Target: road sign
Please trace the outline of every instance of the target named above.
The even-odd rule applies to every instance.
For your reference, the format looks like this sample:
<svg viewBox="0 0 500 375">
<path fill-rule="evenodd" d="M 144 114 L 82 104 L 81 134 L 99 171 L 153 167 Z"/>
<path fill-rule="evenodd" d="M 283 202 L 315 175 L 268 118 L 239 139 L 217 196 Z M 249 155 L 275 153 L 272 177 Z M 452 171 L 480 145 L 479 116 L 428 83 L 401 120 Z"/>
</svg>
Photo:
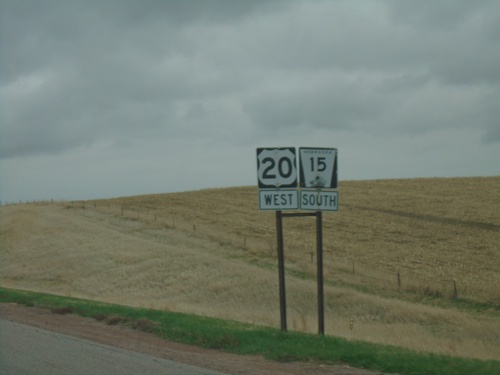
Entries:
<svg viewBox="0 0 500 375">
<path fill-rule="evenodd" d="M 282 190 L 264 189 L 259 191 L 259 208 L 262 210 L 286 210 L 297 209 L 299 208 L 298 197 L 298 191 L 293 189 L 287 190 Z"/>
<path fill-rule="evenodd" d="M 260 189 L 281 188 L 294 188 L 298 187 L 296 160 L 296 151 L 294 147 L 287 147 L 285 148 L 257 148 L 257 165 L 258 185 Z"/>
<path fill-rule="evenodd" d="M 337 191 L 329 191 L 319 189 L 315 190 L 300 190 L 300 208 L 303 210 L 328 211 L 338 211 L 338 204 L 339 204 Z"/>
<path fill-rule="evenodd" d="M 299 148 L 300 172 L 300 186 L 304 188 L 338 188 L 337 167 L 337 149 L 333 148 L 303 148 Z"/>
<path fill-rule="evenodd" d="M 283 216 L 295 217 L 302 216 L 316 216 L 318 305 L 318 333 L 324 335 L 323 245 L 322 211 L 338 211 L 338 191 L 327 190 L 337 188 L 337 148 L 299 148 L 300 170 L 300 202 L 299 201 L 298 178 L 296 164 L 296 149 L 292 147 L 284 148 L 257 148 L 257 168 L 259 192 L 259 206 L 261 210 L 276 210 L 276 220 L 280 299 L 281 331 L 287 331 L 286 311 L 285 275 L 283 233 L 283 227 L 282 222 Z M 282 213 L 282 210 L 292 210 L 300 208 L 304 210 L 314 210 L 316 213 Z"/>
</svg>

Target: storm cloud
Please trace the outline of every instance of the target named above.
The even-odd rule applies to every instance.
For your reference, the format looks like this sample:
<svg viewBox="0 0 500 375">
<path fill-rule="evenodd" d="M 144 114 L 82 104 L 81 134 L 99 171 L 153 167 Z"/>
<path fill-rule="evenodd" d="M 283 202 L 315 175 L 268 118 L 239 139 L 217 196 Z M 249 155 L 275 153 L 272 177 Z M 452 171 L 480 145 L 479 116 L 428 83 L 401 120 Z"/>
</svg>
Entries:
<svg viewBox="0 0 500 375">
<path fill-rule="evenodd" d="M 266 146 L 303 146 L 338 147 L 341 179 L 492 175 L 500 174 L 500 3 L 496 1 L 304 1 L 245 1 L 225 0 L 176 1 L 0 0 L 0 195 L 1 201 L 46 198 L 89 198 L 255 184 L 255 148 Z"/>
</svg>

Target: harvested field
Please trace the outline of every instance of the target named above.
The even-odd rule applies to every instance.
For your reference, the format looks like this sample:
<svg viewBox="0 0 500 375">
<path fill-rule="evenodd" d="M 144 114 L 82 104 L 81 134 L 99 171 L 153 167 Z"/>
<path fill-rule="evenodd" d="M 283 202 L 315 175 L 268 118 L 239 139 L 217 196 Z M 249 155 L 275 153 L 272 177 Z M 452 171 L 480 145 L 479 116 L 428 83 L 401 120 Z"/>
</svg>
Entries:
<svg viewBox="0 0 500 375">
<path fill-rule="evenodd" d="M 500 289 L 498 284 L 500 227 L 500 177 L 483 178 L 421 179 L 340 182 L 340 211 L 336 213 L 324 213 L 325 270 L 329 279 L 364 285 L 375 285 L 387 288 L 399 287 L 397 280 L 398 273 L 403 288 L 449 296 L 454 293 L 455 283 L 461 296 L 473 300 L 500 303 Z M 260 259 L 264 257 L 275 258 L 275 217 L 273 213 L 258 210 L 257 187 L 228 188 L 170 194 L 142 196 L 116 199 L 97 203 L 101 211 L 119 213 L 123 211 L 126 217 L 141 217 L 146 220 L 158 221 L 208 236 L 220 242 L 245 248 Z M 309 273 L 315 271 L 311 265 L 311 252 L 315 251 L 315 219 L 299 218 L 286 218 L 284 226 L 287 263 L 290 268 Z M 354 262 L 354 274 L 359 280 L 351 276 Z"/>
<path fill-rule="evenodd" d="M 275 221 L 274 213 L 259 211 L 256 187 L 238 187 L 91 201 L 4 206 L 0 208 L 0 284 L 4 286 L 119 303 L 200 314 L 279 327 Z M 326 333 L 347 337 L 461 356 L 500 359 L 500 194 L 500 177 L 481 178 L 421 179 L 340 182 L 340 212 L 324 214 Z M 284 218 L 289 329 L 316 332 L 315 223 L 313 218 Z M 348 327 L 352 318 L 353 330 Z"/>
</svg>

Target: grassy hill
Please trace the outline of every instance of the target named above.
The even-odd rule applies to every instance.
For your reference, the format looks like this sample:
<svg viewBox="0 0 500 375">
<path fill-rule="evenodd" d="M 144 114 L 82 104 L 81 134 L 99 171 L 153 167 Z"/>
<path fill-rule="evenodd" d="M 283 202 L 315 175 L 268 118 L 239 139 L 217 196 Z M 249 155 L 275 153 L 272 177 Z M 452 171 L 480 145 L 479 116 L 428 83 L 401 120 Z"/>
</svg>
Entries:
<svg viewBox="0 0 500 375">
<path fill-rule="evenodd" d="M 0 207 L 0 241 L 1 247 L 0 286 L 24 289 L 131 305 L 186 312 L 279 327 L 279 312 L 275 222 L 275 213 L 258 210 L 257 187 L 236 187 L 188 192 L 128 197 L 105 200 L 8 206 Z M 473 178 L 349 181 L 339 183 L 340 212 L 324 214 L 325 320 L 327 334 L 453 355 L 486 359 L 500 358 L 500 182 L 500 177 Z M 313 218 L 284 218 L 284 232 L 289 329 L 316 332 L 315 223 Z"/>
</svg>

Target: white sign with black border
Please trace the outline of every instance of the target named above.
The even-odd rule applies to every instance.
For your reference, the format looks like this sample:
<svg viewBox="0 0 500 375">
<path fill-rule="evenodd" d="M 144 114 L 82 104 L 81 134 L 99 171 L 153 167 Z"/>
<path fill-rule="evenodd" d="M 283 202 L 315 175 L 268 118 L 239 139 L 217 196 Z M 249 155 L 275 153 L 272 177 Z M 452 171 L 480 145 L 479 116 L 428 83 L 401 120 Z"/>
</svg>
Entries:
<svg viewBox="0 0 500 375">
<path fill-rule="evenodd" d="M 338 187 L 337 168 L 337 148 L 310 148 L 302 147 L 299 148 L 300 180 L 300 186 L 303 188 L 320 188 L 333 189 Z"/>
<path fill-rule="evenodd" d="M 257 167 L 258 185 L 260 189 L 293 188 L 298 188 L 298 178 L 296 158 L 296 149 L 293 147 L 282 147 L 280 148 L 257 148 Z"/>
<path fill-rule="evenodd" d="M 262 210 L 290 210 L 299 208 L 298 197 L 299 195 L 297 190 L 293 189 L 288 190 L 282 189 L 264 189 L 259 191 L 259 208 Z"/>
<path fill-rule="evenodd" d="M 303 210 L 326 211 L 338 211 L 339 204 L 338 195 L 338 191 L 329 191 L 319 189 L 315 190 L 300 190 L 300 208 Z"/>
</svg>

